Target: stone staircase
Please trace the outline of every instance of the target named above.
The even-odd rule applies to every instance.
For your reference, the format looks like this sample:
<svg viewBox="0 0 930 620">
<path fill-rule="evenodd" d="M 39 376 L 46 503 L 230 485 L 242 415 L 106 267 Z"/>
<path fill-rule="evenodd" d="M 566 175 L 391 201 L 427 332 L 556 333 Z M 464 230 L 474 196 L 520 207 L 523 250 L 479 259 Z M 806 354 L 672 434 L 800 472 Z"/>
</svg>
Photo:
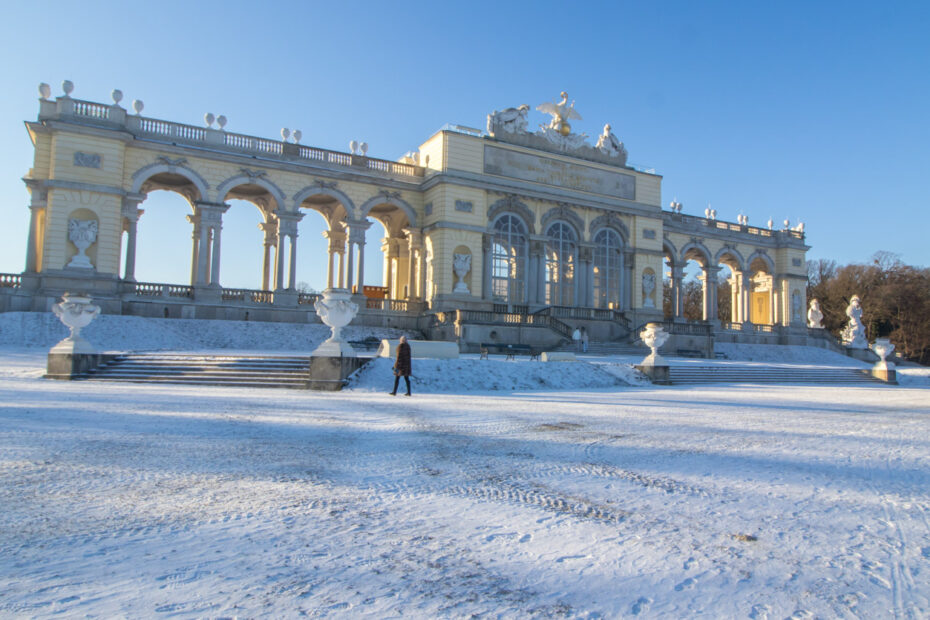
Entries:
<svg viewBox="0 0 930 620">
<path fill-rule="evenodd" d="M 305 388 L 309 379 L 310 357 L 287 356 L 235 355 L 200 355 L 145 353 L 133 353 L 119 356 L 89 374 L 85 379 L 92 381 L 203 385 L 221 385 L 249 387 Z"/>
<path fill-rule="evenodd" d="M 872 376 L 868 370 L 852 368 L 767 366 L 731 365 L 707 366 L 672 366 L 670 368 L 670 379 L 672 384 L 749 383 L 788 384 L 886 384 L 880 380 Z"/>
</svg>

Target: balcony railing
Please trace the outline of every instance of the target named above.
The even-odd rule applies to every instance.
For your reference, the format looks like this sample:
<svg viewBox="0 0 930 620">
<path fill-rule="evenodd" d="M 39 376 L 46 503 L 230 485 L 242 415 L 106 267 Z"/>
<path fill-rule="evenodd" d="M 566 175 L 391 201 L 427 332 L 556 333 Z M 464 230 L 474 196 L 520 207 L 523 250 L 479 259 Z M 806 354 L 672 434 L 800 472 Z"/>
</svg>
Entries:
<svg viewBox="0 0 930 620">
<path fill-rule="evenodd" d="M 133 291 L 136 296 L 145 297 L 185 298 L 193 298 L 193 289 L 189 286 L 159 283 L 137 282 Z"/>
<path fill-rule="evenodd" d="M 663 222 L 665 227 L 670 230 L 684 227 L 689 229 L 708 228 L 733 232 L 740 232 L 761 237 L 776 238 L 780 236 L 793 239 L 803 240 L 805 237 L 803 232 L 791 229 L 775 230 L 702 217 L 677 213 L 663 212 Z"/>
<path fill-rule="evenodd" d="M 16 274 L 0 273 L 0 288 L 6 288 L 17 289 L 21 287 L 22 282 L 22 278 L 21 274 Z"/>
<path fill-rule="evenodd" d="M 222 291 L 222 299 L 225 301 L 233 301 L 248 302 L 258 304 L 271 304 L 274 300 L 274 295 L 272 291 L 264 290 L 238 289 L 232 289 L 224 288 Z"/>
<path fill-rule="evenodd" d="M 92 122 L 119 126 L 138 136 L 231 151 L 236 151 L 289 160 L 303 160 L 363 169 L 383 174 L 405 177 L 424 177 L 425 168 L 415 165 L 355 155 L 253 136 L 228 132 L 222 129 L 207 128 L 129 114 L 118 106 L 67 98 L 60 98 L 55 101 L 43 101 L 40 118 L 65 117 L 86 119 Z"/>
</svg>

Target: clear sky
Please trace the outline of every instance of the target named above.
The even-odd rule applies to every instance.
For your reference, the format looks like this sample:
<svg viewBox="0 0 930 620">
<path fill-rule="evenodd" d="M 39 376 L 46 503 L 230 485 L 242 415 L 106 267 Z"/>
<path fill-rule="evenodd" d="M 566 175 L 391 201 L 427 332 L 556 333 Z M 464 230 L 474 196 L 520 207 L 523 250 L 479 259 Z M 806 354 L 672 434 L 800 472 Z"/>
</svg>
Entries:
<svg viewBox="0 0 930 620">
<path fill-rule="evenodd" d="M 32 147 L 21 121 L 37 117 L 37 83 L 48 82 L 58 96 L 63 78 L 75 82 L 75 98 L 106 102 L 113 87 L 145 102 L 145 116 L 199 125 L 205 112 L 227 115 L 229 131 L 275 138 L 282 127 L 302 129 L 304 144 L 345 151 L 351 139 L 368 141 L 370 155 L 391 160 L 416 147 L 447 122 L 483 128 L 489 111 L 526 103 L 533 107 L 566 89 L 584 118 L 572 127 L 595 137 L 607 121 L 627 147 L 632 164 L 653 168 L 663 176 L 663 206 L 676 197 L 690 214 L 702 214 L 709 202 L 728 221 L 745 212 L 751 224 L 762 225 L 769 218 L 805 222 L 812 257 L 864 263 L 877 250 L 895 251 L 909 264 L 930 266 L 930 2 L 459 2 L 43 2 L 5 1 L 0 12 L 0 75 L 5 92 L 0 101 L 0 194 L 4 218 L 0 234 L 0 271 L 18 273 L 24 266 L 28 195 L 21 180 L 32 164 Z M 190 229 L 183 200 L 158 192 L 143 204 L 137 277 L 141 280 L 186 283 L 189 279 Z M 261 239 L 256 208 L 237 202 L 224 218 L 222 284 L 258 289 L 260 282 Z M 298 279 L 321 289 L 325 270 L 321 219 L 310 213 L 300 227 Z M 380 226 L 369 231 L 366 281 L 377 284 Z M 547 119 L 534 110 L 530 126 Z"/>
</svg>

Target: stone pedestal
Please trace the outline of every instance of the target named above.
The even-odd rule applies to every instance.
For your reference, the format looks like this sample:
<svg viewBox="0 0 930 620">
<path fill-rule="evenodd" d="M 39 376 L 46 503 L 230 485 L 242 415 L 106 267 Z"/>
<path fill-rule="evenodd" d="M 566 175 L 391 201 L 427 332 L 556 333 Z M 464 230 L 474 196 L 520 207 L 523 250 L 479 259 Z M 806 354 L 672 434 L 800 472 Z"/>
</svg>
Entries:
<svg viewBox="0 0 930 620">
<path fill-rule="evenodd" d="M 670 375 L 670 367 L 667 365 L 659 365 L 647 364 L 644 359 L 644 363 L 633 366 L 645 375 L 651 380 L 653 384 L 666 385 L 671 384 Z"/>
<path fill-rule="evenodd" d="M 871 374 L 875 377 L 887 383 L 893 384 L 897 384 L 895 366 L 893 363 L 883 362 L 878 362 L 871 368 Z"/>
<path fill-rule="evenodd" d="M 56 351 L 57 347 L 49 351 L 47 362 L 47 371 L 45 378 L 61 380 L 73 380 L 85 376 L 92 371 L 115 358 L 118 354 L 94 353 L 77 353 L 60 350 Z"/>
<path fill-rule="evenodd" d="M 338 391 L 343 388 L 348 377 L 372 359 L 367 357 L 338 357 L 313 355 L 310 360 L 309 377 L 306 388 L 311 390 L 326 391 Z"/>
</svg>

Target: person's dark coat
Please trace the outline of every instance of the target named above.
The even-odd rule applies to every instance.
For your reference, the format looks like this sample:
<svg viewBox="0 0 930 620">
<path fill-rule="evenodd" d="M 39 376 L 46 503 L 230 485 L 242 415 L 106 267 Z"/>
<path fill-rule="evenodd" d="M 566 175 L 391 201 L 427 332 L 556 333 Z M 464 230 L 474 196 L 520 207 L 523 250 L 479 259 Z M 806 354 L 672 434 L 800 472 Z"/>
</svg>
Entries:
<svg viewBox="0 0 930 620">
<path fill-rule="evenodd" d="M 399 344 L 397 348 L 397 357 L 394 366 L 394 372 L 395 376 L 411 376 L 411 348 L 409 343 L 404 342 Z"/>
</svg>

